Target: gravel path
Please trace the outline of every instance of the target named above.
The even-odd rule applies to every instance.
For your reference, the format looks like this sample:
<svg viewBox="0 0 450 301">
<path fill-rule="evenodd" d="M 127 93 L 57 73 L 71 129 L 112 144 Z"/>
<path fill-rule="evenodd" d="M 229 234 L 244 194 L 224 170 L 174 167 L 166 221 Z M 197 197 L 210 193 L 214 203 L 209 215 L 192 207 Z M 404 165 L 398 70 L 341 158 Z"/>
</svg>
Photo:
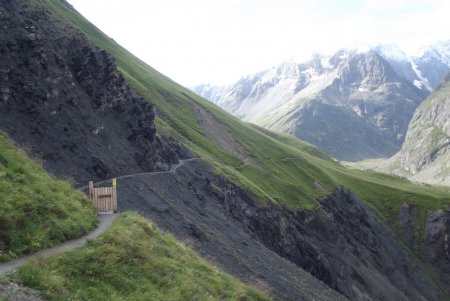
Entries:
<svg viewBox="0 0 450 301">
<path fill-rule="evenodd" d="M 144 176 L 151 176 L 175 173 L 178 168 L 189 162 L 195 161 L 197 160 L 201 160 L 201 158 L 191 158 L 189 159 L 179 160 L 179 163 L 171 166 L 170 170 L 166 171 L 147 172 L 141 173 L 131 174 L 115 177 L 116 180 L 133 177 Z M 94 183 L 94 187 L 95 186 L 112 182 L 112 179 L 106 179 L 104 180 L 98 181 Z M 80 190 L 86 190 L 88 189 L 88 185 L 83 186 L 78 188 Z"/>
<path fill-rule="evenodd" d="M 40 257 L 46 257 L 57 254 L 61 252 L 83 246 L 88 239 L 92 239 L 98 236 L 107 230 L 118 215 L 119 214 L 99 214 L 99 224 L 95 230 L 77 239 L 69 241 L 57 246 L 39 251 L 39 252 L 18 258 L 8 262 L 0 263 L 0 277 L 1 277 L 14 271 L 29 260 Z M 189 158 L 191 159 L 179 160 L 179 164 L 172 165 L 169 171 L 148 172 L 144 173 L 132 174 L 115 177 L 118 179 L 141 176 L 148 176 L 175 173 L 178 168 L 189 162 L 196 160 L 200 160 L 200 158 Z M 107 179 L 95 183 L 95 185 L 111 182 L 113 179 Z M 78 189 L 85 190 L 89 186 L 85 186 Z"/>
<path fill-rule="evenodd" d="M 112 223 L 119 214 L 101 214 L 98 216 L 99 222 L 97 228 L 93 231 L 79 238 L 74 240 L 68 241 L 62 244 L 51 248 L 45 249 L 33 254 L 21 257 L 5 263 L 0 263 L 0 277 L 13 272 L 22 265 L 29 260 L 40 257 L 46 257 L 57 254 L 61 252 L 83 246 L 88 239 L 92 239 L 98 236 L 104 232 L 110 227 Z"/>
</svg>

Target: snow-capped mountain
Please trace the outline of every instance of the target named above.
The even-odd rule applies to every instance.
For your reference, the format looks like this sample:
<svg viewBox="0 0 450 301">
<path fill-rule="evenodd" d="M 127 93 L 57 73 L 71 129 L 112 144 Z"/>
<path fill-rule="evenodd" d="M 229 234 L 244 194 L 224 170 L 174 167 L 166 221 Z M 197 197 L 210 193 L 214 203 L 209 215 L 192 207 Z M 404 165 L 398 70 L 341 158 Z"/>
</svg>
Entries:
<svg viewBox="0 0 450 301">
<path fill-rule="evenodd" d="M 413 58 L 413 62 L 417 67 L 418 74 L 422 76 L 427 79 L 433 89 L 437 87 L 441 83 L 443 79 L 450 71 L 450 40 L 445 42 L 438 42 L 423 48 L 419 56 Z"/>
<path fill-rule="evenodd" d="M 377 53 L 389 62 L 395 71 L 401 76 L 411 82 L 420 89 L 426 89 L 430 91 L 434 88 L 429 82 L 427 78 L 423 76 L 419 68 L 416 64 L 415 59 L 406 55 L 399 47 L 393 44 L 387 44 L 385 45 L 379 45 L 373 48 Z M 444 75 L 440 78 L 442 79 Z"/>
<path fill-rule="evenodd" d="M 352 161 L 370 158 L 391 156 L 400 149 L 410 120 L 416 108 L 444 76 L 447 56 L 447 43 L 438 50 L 426 49 L 421 57 L 409 57 L 400 49 L 394 45 L 380 45 L 367 51 L 341 50 L 331 56 L 314 55 L 311 60 L 303 63 L 287 62 L 262 72 L 244 77 L 231 86 L 223 87 L 199 86 L 193 89 L 198 94 L 212 101 L 242 119 L 273 130 L 286 132 L 317 145 L 330 155 L 339 159 Z M 437 60 L 443 64 L 433 67 Z"/>
</svg>

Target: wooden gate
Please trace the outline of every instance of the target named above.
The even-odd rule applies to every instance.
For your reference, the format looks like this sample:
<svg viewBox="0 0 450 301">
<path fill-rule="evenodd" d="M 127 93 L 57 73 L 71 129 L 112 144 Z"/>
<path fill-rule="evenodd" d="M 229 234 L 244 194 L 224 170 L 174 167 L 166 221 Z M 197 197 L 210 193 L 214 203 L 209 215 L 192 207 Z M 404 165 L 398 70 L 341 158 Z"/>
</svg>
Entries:
<svg viewBox="0 0 450 301">
<path fill-rule="evenodd" d="M 97 207 L 98 212 L 103 213 L 112 213 L 117 211 L 117 193 L 116 182 L 114 178 L 112 187 L 101 187 L 95 188 L 92 181 L 89 182 L 89 195 L 93 203 Z"/>
</svg>

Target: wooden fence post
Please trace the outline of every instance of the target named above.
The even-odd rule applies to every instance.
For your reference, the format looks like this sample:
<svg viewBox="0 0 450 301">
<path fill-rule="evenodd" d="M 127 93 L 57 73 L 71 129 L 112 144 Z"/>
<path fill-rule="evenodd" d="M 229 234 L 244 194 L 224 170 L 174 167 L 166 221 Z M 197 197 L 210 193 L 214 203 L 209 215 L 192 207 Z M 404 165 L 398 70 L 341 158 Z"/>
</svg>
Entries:
<svg viewBox="0 0 450 301">
<path fill-rule="evenodd" d="M 94 188 L 93 181 L 89 181 L 89 196 L 92 201 L 93 201 Z"/>
<path fill-rule="evenodd" d="M 114 208 L 112 208 L 114 212 L 117 212 L 117 182 L 115 177 L 112 181 L 112 207 Z"/>
</svg>

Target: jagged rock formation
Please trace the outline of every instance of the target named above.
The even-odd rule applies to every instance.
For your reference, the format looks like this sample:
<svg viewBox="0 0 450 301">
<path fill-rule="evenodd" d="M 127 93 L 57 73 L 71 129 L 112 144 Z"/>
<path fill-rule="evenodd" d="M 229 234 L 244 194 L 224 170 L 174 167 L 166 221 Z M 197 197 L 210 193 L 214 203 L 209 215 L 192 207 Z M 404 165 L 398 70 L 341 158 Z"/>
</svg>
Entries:
<svg viewBox="0 0 450 301">
<path fill-rule="evenodd" d="M 423 257 L 427 263 L 431 266 L 433 270 L 441 280 L 443 284 L 450 283 L 450 208 L 448 207 L 445 209 L 440 209 L 434 212 L 429 213 L 427 217 L 426 224 L 425 235 L 423 245 Z M 450 291 L 447 285 L 445 288 L 448 295 Z"/>
<path fill-rule="evenodd" d="M 35 11 L 31 14 L 21 14 L 21 9 L 27 5 L 22 1 L 6 1 L 0 7 L 0 89 L 0 129 L 4 131 L 21 146 L 40 158 L 48 170 L 61 177 L 82 181 L 111 177 L 118 173 L 166 168 L 168 163 L 177 162 L 179 157 L 189 155 L 176 141 L 168 138 L 159 138 L 155 135 L 154 112 L 151 104 L 128 87 L 110 55 L 92 44 L 79 32 L 57 20 L 44 10 Z"/>
<path fill-rule="evenodd" d="M 442 300 L 447 298 L 439 287 L 439 278 L 433 281 L 427 272 L 422 270 L 413 254 L 401 245 L 398 238 L 373 210 L 363 204 L 349 191 L 340 187 L 330 196 L 319 201 L 317 210 L 296 210 L 270 203 L 262 204 L 247 191 L 219 175 L 211 166 L 200 160 L 179 167 L 175 174 L 169 173 L 156 177 L 148 175 L 121 179 L 118 187 L 121 210 L 136 210 L 155 221 L 161 227 L 192 243 L 197 250 L 228 271 L 244 280 L 265 288 L 277 300 L 345 300 L 345 296 L 354 300 L 421 300 Z M 101 178 L 143 170 L 163 169 L 180 157 L 189 157 L 189 152 L 173 139 L 160 137 L 155 134 L 154 115 L 151 105 L 127 86 L 110 55 L 94 46 L 80 33 L 42 9 L 28 9 L 29 2 L 22 0 L 6 0 L 0 6 L 0 25 L 4 30 L 0 34 L 0 128 L 23 146 L 29 146 L 29 152 L 43 159 L 45 168 L 60 177 L 73 177 L 79 181 L 95 178 Z M 430 249 L 429 259 L 439 276 L 442 271 L 436 263 L 440 263 L 447 247 L 441 215 L 430 217 L 427 240 L 436 249 Z M 364 64 L 355 66 L 366 72 L 389 69 L 384 61 L 372 53 Z M 200 109 L 201 102 L 197 102 L 198 107 L 195 116 L 208 126 L 212 123 L 211 132 L 205 131 L 205 137 L 213 141 L 214 130 L 222 124 L 208 120 L 207 112 Z M 371 89 L 377 83 L 362 80 L 361 73 L 347 79 Z M 231 147 L 236 156 L 246 156 L 245 149 L 237 143 Z M 233 132 L 220 128 L 225 139 L 223 145 L 233 140 Z M 342 81 L 332 81 L 333 85 L 327 87 L 340 90 Z M 411 92 L 418 91 L 414 85 L 404 84 Z M 337 64 L 346 58 L 338 57 L 329 63 Z M 309 75 L 304 74 L 304 81 L 315 81 Z M 351 95 L 350 91 L 343 89 L 343 95 Z M 388 75 L 382 82 L 389 86 Z M 173 95 L 166 91 L 168 99 Z"/>
<path fill-rule="evenodd" d="M 426 183 L 450 185 L 450 78 L 447 78 L 444 83 L 435 90 L 417 109 L 409 125 L 405 141 L 400 152 L 376 168 L 381 171 L 391 172 L 408 177 L 413 180 Z"/>
<path fill-rule="evenodd" d="M 450 50 L 441 46 L 439 51 L 424 50 L 423 56 L 412 58 L 407 56 L 399 49 L 392 45 L 380 45 L 371 50 L 364 52 L 342 50 L 330 57 L 316 55 L 311 61 L 301 64 L 290 62 L 244 78 L 229 87 L 215 87 L 203 85 L 193 88 L 196 93 L 212 101 L 228 111 L 245 120 L 273 130 L 286 132 L 309 142 L 323 149 L 329 156 L 348 161 L 354 161 L 371 158 L 392 156 L 399 150 L 404 140 L 408 124 L 416 108 L 428 94 L 443 78 L 450 68 Z"/>
<path fill-rule="evenodd" d="M 277 300 L 302 300 L 336 298 L 319 283 L 314 281 L 308 273 L 322 281 L 328 286 L 352 300 L 443 300 L 445 295 L 418 263 L 414 256 L 400 241 L 390 228 L 379 219 L 374 211 L 360 201 L 347 189 L 340 187 L 331 195 L 321 200 L 318 210 L 294 210 L 278 205 L 262 205 L 243 189 L 216 175 L 202 161 L 195 161 L 180 167 L 175 174 L 163 178 L 153 177 L 128 178 L 120 182 L 120 196 L 126 209 L 137 210 L 155 221 L 162 227 L 191 242 L 205 255 L 212 258 L 228 271 L 245 279 L 261 278 L 272 291 Z M 442 233 L 430 234 L 434 231 L 426 230 L 436 241 L 426 249 L 442 253 L 444 240 Z M 437 263 L 442 263 L 442 257 L 429 256 Z M 431 223 L 427 223 L 427 228 L 437 228 Z M 179 189 L 167 189 L 176 185 Z M 288 262 L 295 264 L 298 268 L 294 268 Z"/>
</svg>

